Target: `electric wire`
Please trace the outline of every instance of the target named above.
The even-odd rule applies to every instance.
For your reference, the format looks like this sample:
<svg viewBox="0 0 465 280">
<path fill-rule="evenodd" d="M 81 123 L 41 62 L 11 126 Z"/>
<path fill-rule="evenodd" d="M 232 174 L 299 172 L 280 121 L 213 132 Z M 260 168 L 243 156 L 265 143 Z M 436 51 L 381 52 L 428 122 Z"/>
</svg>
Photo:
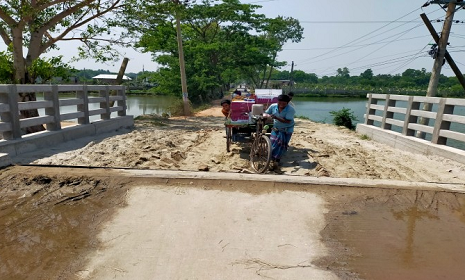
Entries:
<svg viewBox="0 0 465 280">
<path fill-rule="evenodd" d="M 416 9 L 410 12 L 394 21 L 392 21 L 388 24 L 354 40 L 341 46 L 334 48 L 327 52 L 323 54 L 306 59 L 305 59 L 298 64 L 300 65 L 312 63 L 317 63 L 323 60 L 313 60 L 313 59 L 324 56 L 339 50 L 346 48 L 350 48 L 356 46 L 354 45 L 350 45 L 357 41 L 359 43 L 364 41 L 369 40 L 384 34 L 395 29 L 410 23 L 416 23 L 417 20 L 402 21 L 402 24 L 383 32 L 382 34 L 375 34 L 372 36 L 366 37 L 386 27 L 390 24 L 394 23 L 400 19 L 404 18 L 418 10 Z M 367 57 L 378 51 L 386 46 L 391 43 L 401 41 L 398 39 L 414 29 L 423 25 L 419 24 L 407 30 L 403 31 L 382 39 L 376 42 L 364 45 L 356 45 L 360 46 L 358 50 L 362 49 L 366 46 L 370 46 L 378 44 L 385 44 L 376 50 L 372 51 L 369 55 L 364 55 Z M 418 58 L 418 54 L 422 52 L 425 48 L 425 47 L 417 53 L 409 60 L 405 59 L 406 63 L 401 64 L 403 65 L 408 65 L 409 61 L 411 62 Z M 355 51 L 357 50 L 352 50 L 336 55 L 334 55 L 329 58 L 323 59 L 324 60 L 332 59 L 351 52 Z M 366 60 L 365 59 L 361 60 L 357 60 L 349 64 L 359 63 Z M 396 37 L 396 40 L 386 41 L 394 37 Z M 429 13 L 430 14 L 440 10 L 440 8 Z M 327 68 L 322 71 L 326 72 L 328 68 Z M 426 37 L 427 35 L 423 36 L 417 36 L 420 37 Z M 434 22 L 434 20 L 431 21 Z"/>
<path fill-rule="evenodd" d="M 383 26 L 372 31 L 345 44 L 337 48 L 324 53 L 323 54 L 312 57 L 301 62 L 304 62 L 315 59 L 316 58 L 322 57 L 328 54 L 332 53 L 337 50 L 343 47 L 348 46 L 356 42 L 361 42 L 360 40 L 370 35 L 383 29 L 391 24 L 392 24 L 398 20 L 399 20 L 419 10 L 419 8 L 416 9 L 397 19 L 387 24 L 383 25 Z"/>
</svg>

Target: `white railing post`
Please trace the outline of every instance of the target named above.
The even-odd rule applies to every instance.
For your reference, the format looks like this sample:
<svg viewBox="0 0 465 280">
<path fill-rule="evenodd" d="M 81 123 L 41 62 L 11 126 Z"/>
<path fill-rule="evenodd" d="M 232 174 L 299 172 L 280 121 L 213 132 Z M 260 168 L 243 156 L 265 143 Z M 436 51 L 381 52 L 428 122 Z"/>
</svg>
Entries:
<svg viewBox="0 0 465 280">
<path fill-rule="evenodd" d="M 118 90 L 118 95 L 122 96 L 122 99 L 117 101 L 117 106 L 123 107 L 121 111 L 118 111 L 118 116 L 126 116 L 127 105 L 126 104 L 126 96 L 125 87 L 122 87 L 121 90 Z"/>
<path fill-rule="evenodd" d="M 110 115 L 111 113 L 109 105 L 110 105 L 109 94 L 109 86 L 107 85 L 104 90 L 100 90 L 99 93 L 100 97 L 104 97 L 105 99 L 105 101 L 104 102 L 100 102 L 100 107 L 101 109 L 105 109 L 106 112 L 100 115 L 102 120 L 106 120 L 110 119 Z"/>
<path fill-rule="evenodd" d="M 61 129 L 61 123 L 60 112 L 59 99 L 58 88 L 57 84 L 52 86 L 52 91 L 50 92 L 44 92 L 44 100 L 51 101 L 52 101 L 53 106 L 51 107 L 45 108 L 45 114 L 54 117 L 54 122 L 52 123 L 47 123 L 46 126 L 47 130 L 52 131 L 56 131 Z"/>
<path fill-rule="evenodd" d="M 3 122 L 9 122 L 11 125 L 11 131 L 7 131 L 3 133 L 3 139 L 7 140 L 20 139 L 22 134 L 21 132 L 19 116 L 18 100 L 17 85 L 8 85 L 8 91 L 7 95 L 6 100 L 10 108 L 9 112 L 2 113 L 1 117 Z"/>
<path fill-rule="evenodd" d="M 90 123 L 89 112 L 89 107 L 88 92 L 87 85 L 83 85 L 82 90 L 83 91 L 77 91 L 76 96 L 77 94 L 77 98 L 82 99 L 83 103 L 84 104 L 81 104 L 77 105 L 77 110 L 84 113 L 83 117 L 78 118 L 78 124 L 82 125 L 83 124 L 88 124 Z"/>
<path fill-rule="evenodd" d="M 451 122 L 447 121 L 443 121 L 443 118 L 444 114 L 453 114 L 454 109 L 454 105 L 446 105 L 447 98 L 441 98 L 436 116 L 434 128 L 431 142 L 437 144 L 446 145 L 448 139 L 444 137 L 440 137 L 439 134 L 441 130 L 449 130 L 450 128 Z"/>
<path fill-rule="evenodd" d="M 366 113 L 365 124 L 368 125 L 374 125 L 374 120 L 369 119 L 370 114 L 371 115 L 374 115 L 376 111 L 375 109 L 371 109 L 370 106 L 373 104 L 377 104 L 377 99 L 372 97 L 372 93 L 368 94 L 368 99 Z"/>
<path fill-rule="evenodd" d="M 420 102 L 415 102 L 413 101 L 414 97 L 413 96 L 409 96 L 404 122 L 403 131 L 402 129 L 402 134 L 408 136 L 413 136 L 415 135 L 415 131 L 411 129 L 408 128 L 409 124 L 412 123 L 417 123 L 417 121 L 418 117 L 416 116 L 411 115 L 411 111 L 414 110 L 418 110 L 420 106 Z"/>
<path fill-rule="evenodd" d="M 397 100 L 391 100 L 390 98 L 390 94 L 387 94 L 386 96 L 384 109 L 382 122 L 381 124 L 381 128 L 384 129 L 391 130 L 392 125 L 388 123 L 386 123 L 386 119 L 392 119 L 394 113 L 388 111 L 388 107 L 395 107 L 396 101 Z"/>
</svg>

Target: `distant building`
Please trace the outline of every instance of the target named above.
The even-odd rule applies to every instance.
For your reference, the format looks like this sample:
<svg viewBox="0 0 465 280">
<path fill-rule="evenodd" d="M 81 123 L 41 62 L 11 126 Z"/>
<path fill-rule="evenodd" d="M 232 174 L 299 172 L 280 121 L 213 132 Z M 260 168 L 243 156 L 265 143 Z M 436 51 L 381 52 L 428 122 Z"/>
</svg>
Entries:
<svg viewBox="0 0 465 280">
<path fill-rule="evenodd" d="M 91 78 L 98 82 L 96 83 L 105 84 L 116 84 L 117 75 L 115 74 L 100 74 Z M 132 79 L 125 75 L 123 75 L 123 81 L 129 81 Z"/>
</svg>

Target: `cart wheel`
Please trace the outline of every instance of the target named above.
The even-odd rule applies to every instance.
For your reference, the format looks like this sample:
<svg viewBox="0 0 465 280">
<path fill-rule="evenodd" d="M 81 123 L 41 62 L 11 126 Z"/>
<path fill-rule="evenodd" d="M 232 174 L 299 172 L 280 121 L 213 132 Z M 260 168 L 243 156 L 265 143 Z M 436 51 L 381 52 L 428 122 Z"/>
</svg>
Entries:
<svg viewBox="0 0 465 280">
<path fill-rule="evenodd" d="M 226 127 L 226 148 L 227 152 L 230 152 L 230 148 L 232 140 L 232 127 Z"/>
<path fill-rule="evenodd" d="M 271 159 L 271 144 L 270 140 L 266 135 L 262 135 L 258 140 L 252 144 L 250 155 L 250 160 L 252 168 L 258 173 L 263 173 L 269 168 L 269 164 Z"/>
</svg>

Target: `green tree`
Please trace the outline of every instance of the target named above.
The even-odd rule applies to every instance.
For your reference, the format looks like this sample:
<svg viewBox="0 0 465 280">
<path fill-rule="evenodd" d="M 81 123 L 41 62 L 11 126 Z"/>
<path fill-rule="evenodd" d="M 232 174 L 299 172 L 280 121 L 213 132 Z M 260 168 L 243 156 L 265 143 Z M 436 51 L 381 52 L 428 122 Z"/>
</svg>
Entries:
<svg viewBox="0 0 465 280">
<path fill-rule="evenodd" d="M 355 124 L 354 126 L 353 121 L 357 121 L 357 119 L 355 116 L 353 111 L 348 108 L 342 107 L 344 108 L 338 111 L 330 111 L 330 113 L 333 117 L 333 123 L 338 126 L 343 126 L 352 130 L 356 129 L 355 128 Z"/>
<path fill-rule="evenodd" d="M 270 47 L 269 51 L 269 55 L 271 63 L 264 68 L 264 72 L 263 79 L 261 83 L 262 88 L 264 84 L 266 88 L 270 79 L 273 69 L 278 68 L 285 65 L 285 62 L 280 62 L 276 60 L 278 53 L 281 51 L 284 44 L 289 41 L 296 43 L 302 41 L 303 29 L 300 25 L 299 21 L 293 18 L 286 18 L 279 15 L 277 18 L 265 20 L 265 24 L 264 29 L 265 33 L 264 36 L 267 42 Z M 266 75 L 267 70 L 268 74 Z"/>
<path fill-rule="evenodd" d="M 335 76 L 340 77 L 342 77 L 340 78 L 346 79 L 350 78 L 350 72 L 348 68 L 346 67 L 342 68 L 338 68 L 337 71 L 337 75 Z"/>
<path fill-rule="evenodd" d="M 211 1 L 203 0 L 198 3 L 179 6 L 175 6 L 169 1 L 162 1 L 142 2 L 131 14 L 138 16 L 129 18 L 127 22 L 129 30 L 135 33 L 139 32 L 141 37 L 137 45 L 145 52 L 153 53 L 156 62 L 161 66 L 157 74 L 158 91 L 165 93 L 179 94 L 180 90 L 179 63 L 175 26 L 174 9 L 178 8 L 177 12 L 181 20 L 185 62 L 189 95 L 192 101 L 197 102 L 213 97 L 219 96 L 221 91 L 229 89 L 229 84 L 243 80 L 258 86 L 264 77 L 264 69 L 273 64 L 273 54 L 276 49 L 276 37 L 272 40 L 265 36 L 272 28 L 265 16 L 255 12 L 257 5 L 243 4 L 236 0 Z"/>
<path fill-rule="evenodd" d="M 318 83 L 318 78 L 316 74 L 312 73 L 305 73 L 304 71 L 300 70 L 295 70 L 293 74 L 294 80 L 295 82 L 300 83 Z"/>
<path fill-rule="evenodd" d="M 13 60 L 14 76 L 15 83 L 34 83 L 33 79 L 28 71 L 36 60 L 42 55 L 52 49 L 56 49 L 58 41 L 74 41 L 83 43 L 78 49 L 80 57 L 91 57 L 101 60 L 107 60 L 115 58 L 116 53 L 111 44 L 123 43 L 121 37 L 113 37 L 111 31 L 118 21 L 106 16 L 111 13 L 116 14 L 124 11 L 125 5 L 129 5 L 133 1 L 113 0 L 84 0 L 26 1 L 8 0 L 0 2 L 0 35 L 4 43 L 11 48 Z"/>
<path fill-rule="evenodd" d="M 52 49 L 58 49 L 57 45 L 58 41 L 75 41 L 83 44 L 78 47 L 79 57 L 92 57 L 96 59 L 105 61 L 115 58 L 116 51 L 111 44 L 124 44 L 123 38 L 127 36 L 114 36 L 111 30 L 121 22 L 116 14 L 125 12 L 125 7 L 137 0 L 63 0 L 45 1 L 33 0 L 29 1 L 7 0 L 0 2 L 0 36 L 7 47 L 11 50 L 13 69 L 13 82 L 22 84 L 35 82 L 35 77 L 40 69 L 50 63 L 58 62 L 52 61 L 38 60 L 41 56 Z M 35 93 L 19 93 L 21 101 L 36 100 Z M 39 116 L 37 110 L 30 110 L 20 112 L 24 118 Z M 41 126 L 27 129 L 31 132 L 42 130 Z"/>
<path fill-rule="evenodd" d="M 362 74 L 361 72 L 360 76 L 362 79 L 371 80 L 373 77 L 373 71 L 370 69 L 365 70 Z"/>
<path fill-rule="evenodd" d="M 13 79 L 14 75 L 13 60 L 10 52 L 0 52 L 0 83 L 10 83 Z"/>
</svg>

